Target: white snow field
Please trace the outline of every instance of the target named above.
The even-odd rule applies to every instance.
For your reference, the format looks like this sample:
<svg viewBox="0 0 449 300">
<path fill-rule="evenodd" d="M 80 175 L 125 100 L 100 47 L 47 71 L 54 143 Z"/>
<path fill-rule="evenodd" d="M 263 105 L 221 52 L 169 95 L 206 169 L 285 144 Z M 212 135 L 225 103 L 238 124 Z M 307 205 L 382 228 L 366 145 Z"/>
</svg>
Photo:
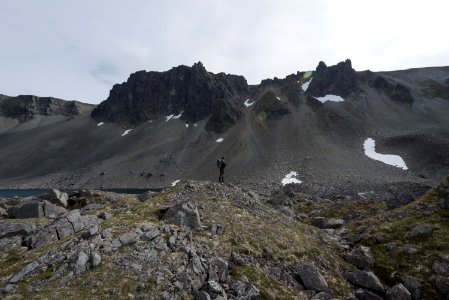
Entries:
<svg viewBox="0 0 449 300">
<path fill-rule="evenodd" d="M 217 143 L 221 143 L 224 139 L 222 138 L 220 138 L 216 140 Z"/>
<path fill-rule="evenodd" d="M 249 103 L 250 99 L 249 97 L 244 103 L 245 106 L 248 107 L 249 107 L 255 103 L 255 101 L 251 102 L 250 101 Z"/>
<path fill-rule="evenodd" d="M 296 177 L 298 175 L 297 172 L 292 171 L 286 175 L 282 180 L 283 187 L 284 186 L 287 184 L 299 184 L 302 182 L 294 177 Z"/>
<path fill-rule="evenodd" d="M 173 116 L 173 119 L 178 119 L 182 116 L 183 112 L 182 111 L 179 115 Z"/>
<path fill-rule="evenodd" d="M 125 130 L 125 132 L 121 135 L 123 136 L 127 135 L 132 129 L 128 129 L 130 130 Z"/>
<path fill-rule="evenodd" d="M 311 83 L 312 79 L 310 79 L 310 80 L 304 83 L 303 83 L 301 87 L 304 92 L 306 92 L 308 88 L 310 83 Z"/>
<path fill-rule="evenodd" d="M 174 186 L 178 183 L 180 182 L 180 180 L 176 180 L 174 181 L 173 181 L 171 185 Z"/>
<path fill-rule="evenodd" d="M 330 94 L 322 97 L 316 97 L 316 99 L 323 103 L 327 101 L 336 102 L 343 102 L 344 100 L 343 98 L 337 95 L 334 95 Z"/>
<path fill-rule="evenodd" d="M 364 147 L 365 155 L 372 159 L 380 161 L 386 164 L 401 168 L 404 170 L 408 170 L 408 168 L 405 163 L 403 159 L 399 156 L 398 155 L 382 154 L 376 152 L 375 149 L 375 140 L 371 138 L 367 138 L 364 143 Z"/>
<path fill-rule="evenodd" d="M 281 101 L 281 98 L 278 96 L 276 96 L 277 100 Z"/>
<path fill-rule="evenodd" d="M 104 125 L 104 122 L 101 122 L 97 124 L 97 126 L 101 126 Z"/>
</svg>

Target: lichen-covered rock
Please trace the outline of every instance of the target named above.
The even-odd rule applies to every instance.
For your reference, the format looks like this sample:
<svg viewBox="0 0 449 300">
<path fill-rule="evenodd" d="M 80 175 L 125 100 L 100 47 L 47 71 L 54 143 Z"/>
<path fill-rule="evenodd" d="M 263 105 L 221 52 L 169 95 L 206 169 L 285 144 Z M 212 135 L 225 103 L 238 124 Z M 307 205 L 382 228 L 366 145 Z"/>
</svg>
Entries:
<svg viewBox="0 0 449 300">
<path fill-rule="evenodd" d="M 32 226 L 28 224 L 23 224 L 19 223 L 13 224 L 4 223 L 0 223 L 0 239 L 1 239 L 14 236 L 25 236 L 31 232 L 32 230 Z"/>
<path fill-rule="evenodd" d="M 406 289 L 410 292 L 411 295 L 411 299 L 416 300 L 417 300 L 421 299 L 421 295 L 420 290 L 422 286 L 421 282 L 417 279 L 413 277 L 408 276 L 404 276 L 406 277 L 402 278 L 402 282 Z"/>
<path fill-rule="evenodd" d="M 372 268 L 374 264 L 374 260 L 373 258 L 369 247 L 361 246 L 353 248 L 351 252 L 345 256 L 345 259 L 350 263 L 357 267 L 362 269 L 365 268 Z"/>
<path fill-rule="evenodd" d="M 449 275 L 449 262 L 443 259 L 436 259 L 433 264 L 432 268 L 435 273 L 443 275 Z"/>
<path fill-rule="evenodd" d="M 358 270 L 354 272 L 346 272 L 345 275 L 348 281 L 357 286 L 375 291 L 384 292 L 385 290 L 383 286 L 380 281 L 374 273 L 367 271 Z"/>
<path fill-rule="evenodd" d="M 394 286 L 388 289 L 386 293 L 387 299 L 392 300 L 411 300 L 411 295 L 409 291 L 400 283 L 399 283 Z"/>
<path fill-rule="evenodd" d="M 328 285 L 325 279 L 320 273 L 316 267 L 312 263 L 304 262 L 296 266 L 295 270 L 297 274 L 300 278 L 302 282 L 301 283 L 308 289 L 313 290 L 319 292 L 329 292 Z"/>
<path fill-rule="evenodd" d="M 14 206 L 9 209 L 9 211 L 13 218 L 39 218 L 44 216 L 43 203 L 44 202 L 36 201 L 32 201 Z"/>
<path fill-rule="evenodd" d="M 163 208 L 159 210 L 159 216 L 168 223 L 188 227 L 194 229 L 201 229 L 201 224 L 200 217 L 198 211 L 196 207 L 193 203 L 187 202 L 185 203 L 176 204 L 174 207 Z"/>
</svg>

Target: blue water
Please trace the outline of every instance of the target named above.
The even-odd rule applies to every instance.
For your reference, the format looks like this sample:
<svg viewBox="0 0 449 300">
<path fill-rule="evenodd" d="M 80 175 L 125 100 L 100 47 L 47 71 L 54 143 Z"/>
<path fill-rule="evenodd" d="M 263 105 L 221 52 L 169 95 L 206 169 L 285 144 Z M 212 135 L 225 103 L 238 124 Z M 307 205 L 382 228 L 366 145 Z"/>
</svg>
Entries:
<svg viewBox="0 0 449 300">
<path fill-rule="evenodd" d="M 20 197 L 37 196 L 46 193 L 50 191 L 50 189 L 0 189 L 0 197 L 9 198 L 17 196 Z M 149 190 L 157 192 L 161 191 L 163 189 L 157 189 L 153 188 L 147 189 L 126 189 L 103 189 L 103 191 L 107 191 L 116 193 L 125 194 L 140 194 L 145 192 Z M 61 189 L 61 191 L 69 193 L 78 190 L 76 189 Z"/>
</svg>

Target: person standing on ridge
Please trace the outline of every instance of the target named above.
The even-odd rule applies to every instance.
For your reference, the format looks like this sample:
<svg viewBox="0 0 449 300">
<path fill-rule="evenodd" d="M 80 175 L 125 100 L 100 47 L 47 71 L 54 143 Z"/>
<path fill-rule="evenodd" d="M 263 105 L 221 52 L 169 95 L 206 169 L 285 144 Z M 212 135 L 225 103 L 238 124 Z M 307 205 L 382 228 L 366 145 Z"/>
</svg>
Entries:
<svg viewBox="0 0 449 300">
<path fill-rule="evenodd" d="M 220 183 L 224 183 L 224 170 L 227 165 L 223 156 L 221 159 L 217 160 L 217 167 L 219 168 L 220 172 L 219 177 L 219 181 Z"/>
</svg>

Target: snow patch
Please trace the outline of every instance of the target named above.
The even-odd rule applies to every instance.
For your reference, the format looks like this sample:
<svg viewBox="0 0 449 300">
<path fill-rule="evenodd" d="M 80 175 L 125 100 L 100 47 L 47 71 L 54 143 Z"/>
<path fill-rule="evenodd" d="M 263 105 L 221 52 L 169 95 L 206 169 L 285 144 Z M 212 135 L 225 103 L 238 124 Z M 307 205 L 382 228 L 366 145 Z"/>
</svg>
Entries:
<svg viewBox="0 0 449 300">
<path fill-rule="evenodd" d="M 375 149 L 375 140 L 371 138 L 367 138 L 364 143 L 364 147 L 365 155 L 372 159 L 380 161 L 386 164 L 401 168 L 404 170 L 408 170 L 408 168 L 405 163 L 403 159 L 399 156 L 398 155 L 382 154 L 376 152 Z"/>
<path fill-rule="evenodd" d="M 197 127 L 199 125 L 195 124 L 194 123 L 194 127 Z"/>
<path fill-rule="evenodd" d="M 294 177 L 296 177 L 298 175 L 297 172 L 292 171 L 286 175 L 282 181 L 283 186 L 285 186 L 287 184 L 299 184 L 302 182 Z"/>
<path fill-rule="evenodd" d="M 304 92 L 306 92 L 312 80 L 311 78 L 310 80 L 304 83 L 303 83 L 301 87 Z"/>
<path fill-rule="evenodd" d="M 179 115 L 173 116 L 173 119 L 178 119 L 182 116 L 183 112 L 182 111 Z"/>
<path fill-rule="evenodd" d="M 249 103 L 250 99 L 249 97 L 244 103 L 246 107 L 249 107 L 255 103 L 255 101 L 251 102 L 250 101 Z"/>
<path fill-rule="evenodd" d="M 323 97 L 316 97 L 316 99 L 323 103 L 327 101 L 336 102 L 341 102 L 346 101 L 343 98 L 337 95 L 328 94 L 330 95 L 326 95 Z"/>
<path fill-rule="evenodd" d="M 176 180 L 172 182 L 171 186 L 174 187 L 178 182 L 179 184 L 180 180 Z"/>
<path fill-rule="evenodd" d="M 166 116 L 166 122 L 167 122 L 175 116 L 172 114 L 168 116 Z"/>
<path fill-rule="evenodd" d="M 277 100 L 281 101 L 281 98 L 278 96 L 276 96 Z"/>
<path fill-rule="evenodd" d="M 97 124 L 97 127 L 100 126 L 104 125 L 104 122 L 101 122 Z"/>
<path fill-rule="evenodd" d="M 189 124 L 185 123 L 186 128 L 190 127 L 189 126 Z"/>
<path fill-rule="evenodd" d="M 121 135 L 123 136 L 127 135 L 132 129 L 128 129 L 130 130 L 125 130 L 125 132 Z"/>
<path fill-rule="evenodd" d="M 220 138 L 216 140 L 217 143 L 221 143 L 224 139 L 222 138 Z"/>
</svg>

